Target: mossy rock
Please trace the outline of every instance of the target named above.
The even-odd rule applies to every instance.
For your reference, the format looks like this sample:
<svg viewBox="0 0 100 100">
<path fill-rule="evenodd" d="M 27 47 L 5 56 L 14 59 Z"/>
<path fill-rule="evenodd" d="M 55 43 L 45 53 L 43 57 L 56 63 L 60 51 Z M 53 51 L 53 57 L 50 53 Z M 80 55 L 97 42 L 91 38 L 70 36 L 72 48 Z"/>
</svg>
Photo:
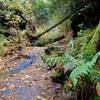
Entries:
<svg viewBox="0 0 100 100">
<path fill-rule="evenodd" d="M 51 75 L 50 77 L 54 79 L 55 78 L 59 78 L 62 74 L 62 72 L 54 71 Z"/>
<path fill-rule="evenodd" d="M 52 72 L 52 74 L 50 76 L 53 81 L 57 83 L 64 83 L 65 77 L 65 76 L 63 71 L 59 72 L 61 71 L 56 71 Z"/>
</svg>

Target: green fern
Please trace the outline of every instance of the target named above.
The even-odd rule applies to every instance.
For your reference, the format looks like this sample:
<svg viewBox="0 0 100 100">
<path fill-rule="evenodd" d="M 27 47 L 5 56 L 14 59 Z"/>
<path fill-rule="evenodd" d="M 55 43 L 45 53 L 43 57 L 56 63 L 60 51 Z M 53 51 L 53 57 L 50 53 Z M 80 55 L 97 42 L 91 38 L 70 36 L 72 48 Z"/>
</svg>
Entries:
<svg viewBox="0 0 100 100">
<path fill-rule="evenodd" d="M 91 61 L 91 59 L 86 60 L 85 58 L 87 57 L 85 57 L 80 59 L 76 59 L 72 56 L 69 54 L 65 52 L 62 56 L 47 56 L 47 55 L 43 57 L 44 62 L 49 66 L 52 66 L 56 64 L 63 64 L 64 66 L 65 73 L 67 71 L 68 67 L 71 67 L 73 69 L 70 75 L 70 79 L 72 80 L 74 86 L 76 86 L 79 78 L 84 77 L 90 73 L 92 72 L 90 71 L 94 69 L 93 68 L 96 62 L 98 57 L 100 54 L 100 52 L 96 53 L 96 54 Z M 100 75 L 96 76 L 98 75 L 94 76 L 94 79 L 95 81 L 99 80 L 100 76 Z"/>
<path fill-rule="evenodd" d="M 96 68 L 92 70 L 91 71 L 91 72 L 89 76 L 92 82 L 95 84 L 98 82 L 100 82 L 100 68 Z"/>
<path fill-rule="evenodd" d="M 67 53 L 65 53 L 61 56 L 50 56 L 46 55 L 42 57 L 45 63 L 49 66 L 54 66 L 56 64 L 63 64 L 65 69 L 67 68 L 65 67 L 71 63 L 73 66 L 73 68 L 77 66 L 78 65 L 79 65 L 78 61 L 73 57 L 69 54 Z"/>
<path fill-rule="evenodd" d="M 54 66 L 56 64 L 64 64 L 66 60 L 65 56 L 61 55 L 63 56 L 50 56 L 46 55 L 42 57 L 45 63 L 50 67 L 50 66 Z"/>
<path fill-rule="evenodd" d="M 93 68 L 93 67 L 95 64 L 99 55 L 100 55 L 100 52 L 98 52 L 93 58 L 91 61 L 84 62 L 80 61 L 80 66 L 79 66 L 72 71 L 70 75 L 70 79 L 72 80 L 74 86 L 76 86 L 79 78 L 83 76 L 84 78 L 84 76 L 89 74 Z"/>
<path fill-rule="evenodd" d="M 84 77 L 93 71 L 90 71 L 94 69 L 93 68 L 96 62 L 98 57 L 100 54 L 100 52 L 98 52 L 93 58 L 92 60 L 86 62 L 86 60 L 84 59 L 76 59 L 69 54 L 67 53 L 63 54 L 65 55 L 59 56 L 47 56 L 47 55 L 43 58 L 45 63 L 49 66 L 52 66 L 56 64 L 64 64 L 64 68 L 65 72 L 66 72 L 69 66 L 72 67 L 73 70 L 70 75 L 70 79 L 72 80 L 74 86 L 76 86 L 79 78 Z M 94 78 L 90 77 L 93 79 L 95 80 L 93 81 L 96 81 L 100 79 L 100 75 L 94 75 Z"/>
</svg>

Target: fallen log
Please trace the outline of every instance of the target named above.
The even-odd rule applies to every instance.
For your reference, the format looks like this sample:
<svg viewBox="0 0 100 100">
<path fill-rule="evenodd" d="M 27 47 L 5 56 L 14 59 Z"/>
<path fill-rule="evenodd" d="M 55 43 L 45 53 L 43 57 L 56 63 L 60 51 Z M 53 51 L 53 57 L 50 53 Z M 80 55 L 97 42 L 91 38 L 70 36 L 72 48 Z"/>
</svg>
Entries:
<svg viewBox="0 0 100 100">
<path fill-rule="evenodd" d="M 53 43 L 61 40 L 65 38 L 64 34 L 57 34 L 53 37 L 54 36 L 49 36 L 45 37 L 45 35 L 41 36 L 38 40 L 34 40 L 32 43 L 32 46 L 45 46 L 49 44 L 49 43 Z"/>
<path fill-rule="evenodd" d="M 77 10 L 75 10 L 67 16 L 57 23 L 46 30 L 44 32 L 40 33 L 34 35 L 33 40 L 36 40 L 44 34 L 55 28 L 66 20 L 70 17 L 79 12 L 80 10 L 88 1 L 87 1 L 82 4 L 77 8 L 75 9 Z"/>
</svg>

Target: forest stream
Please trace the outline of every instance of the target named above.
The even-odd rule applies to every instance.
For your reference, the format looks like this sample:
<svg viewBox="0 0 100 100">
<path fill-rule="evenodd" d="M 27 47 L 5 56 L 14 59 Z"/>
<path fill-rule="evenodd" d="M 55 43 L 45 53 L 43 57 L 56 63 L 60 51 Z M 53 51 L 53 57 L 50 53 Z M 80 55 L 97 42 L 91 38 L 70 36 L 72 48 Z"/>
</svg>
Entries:
<svg viewBox="0 0 100 100">
<path fill-rule="evenodd" d="M 8 57 L 4 59 L 7 59 L 3 62 L 3 66 L 2 67 L 0 66 L 1 70 L 4 65 L 5 62 L 8 66 L 6 66 L 7 68 L 11 70 L 7 72 L 5 70 L 0 76 L 0 100 L 64 100 L 63 97 L 64 99 L 63 95 L 61 98 L 61 93 L 58 97 L 58 95 L 61 88 L 61 86 L 60 84 L 56 84 L 54 85 L 51 80 L 49 76 L 50 75 L 50 71 L 46 70 L 45 64 L 43 62 L 40 57 L 40 54 L 44 53 L 45 47 L 33 47 L 29 48 L 23 51 L 26 55 L 30 53 L 33 54 L 33 59 L 32 63 L 28 63 L 28 58 L 27 60 L 23 59 L 25 58 L 17 59 L 11 61 L 8 59 L 14 58 L 15 54 L 13 57 Z M 21 65 L 25 63 L 26 67 Z M 11 67 L 12 66 L 14 67 Z"/>
<path fill-rule="evenodd" d="M 0 100 L 100 100 L 100 0 L 0 0 Z"/>
</svg>

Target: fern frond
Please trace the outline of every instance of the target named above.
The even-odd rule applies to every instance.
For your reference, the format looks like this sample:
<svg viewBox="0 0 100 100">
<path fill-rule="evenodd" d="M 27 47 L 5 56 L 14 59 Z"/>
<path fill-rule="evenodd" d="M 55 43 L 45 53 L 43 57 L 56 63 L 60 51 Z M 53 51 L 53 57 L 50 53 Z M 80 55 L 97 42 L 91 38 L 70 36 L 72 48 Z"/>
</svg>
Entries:
<svg viewBox="0 0 100 100">
<path fill-rule="evenodd" d="M 90 74 L 89 76 L 91 81 L 95 84 L 98 82 L 100 82 L 100 69 L 93 69 Z"/>
<path fill-rule="evenodd" d="M 79 66 L 72 71 L 70 75 L 70 79 L 72 80 L 74 86 L 76 86 L 78 81 L 78 77 L 79 79 L 82 75 L 84 78 L 84 75 L 90 74 L 88 73 L 92 71 L 91 70 L 93 69 L 93 67 L 95 64 L 99 55 L 100 55 L 100 52 L 98 52 L 93 58 L 91 61 L 85 62 L 84 63 L 80 62 L 80 66 Z"/>
<path fill-rule="evenodd" d="M 50 67 L 50 66 L 54 66 L 56 64 L 64 64 L 64 63 L 66 60 L 64 56 L 49 56 L 45 55 L 43 58 L 44 62 Z"/>
<path fill-rule="evenodd" d="M 69 54 L 67 53 L 65 53 L 61 56 L 50 56 L 46 55 L 43 57 L 42 57 L 45 63 L 49 66 L 54 66 L 56 64 L 63 64 L 66 71 L 66 68 L 70 63 L 72 68 L 73 66 L 73 68 L 79 66 L 79 62 L 73 57 Z"/>
<path fill-rule="evenodd" d="M 49 66 L 52 66 L 56 64 L 64 64 L 64 68 L 65 72 L 66 72 L 69 66 L 73 68 L 73 70 L 70 75 L 70 79 L 72 80 L 74 86 L 76 86 L 79 78 L 83 77 L 88 74 L 90 73 L 94 66 L 97 60 L 99 55 L 100 55 L 100 52 L 96 53 L 96 54 L 93 58 L 93 59 L 89 61 L 90 60 L 87 61 L 83 59 L 76 59 L 72 56 L 70 54 L 66 53 L 61 56 L 45 56 L 43 59 L 45 63 Z M 97 81 L 98 79 L 99 81 L 100 76 L 99 78 L 100 74 L 99 76 L 97 76 L 93 79 Z"/>
</svg>

